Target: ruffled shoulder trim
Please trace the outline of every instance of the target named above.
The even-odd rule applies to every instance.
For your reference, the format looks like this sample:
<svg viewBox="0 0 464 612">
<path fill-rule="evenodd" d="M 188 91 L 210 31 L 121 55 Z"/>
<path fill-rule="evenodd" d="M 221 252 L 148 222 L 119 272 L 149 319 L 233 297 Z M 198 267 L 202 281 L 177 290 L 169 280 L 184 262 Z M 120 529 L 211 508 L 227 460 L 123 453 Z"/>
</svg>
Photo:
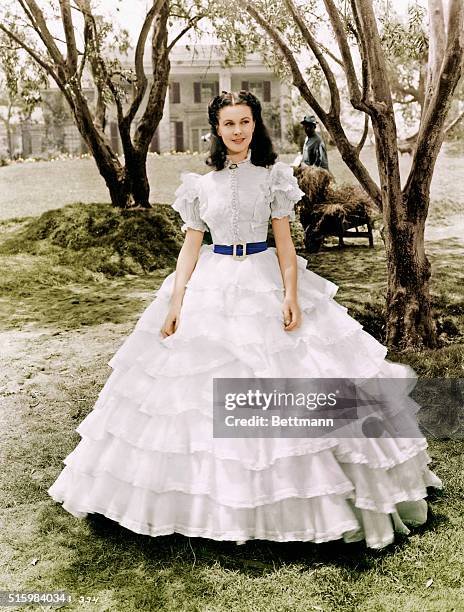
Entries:
<svg viewBox="0 0 464 612">
<path fill-rule="evenodd" d="M 291 221 L 295 221 L 294 205 L 306 194 L 298 187 L 298 182 L 293 173 L 293 168 L 289 165 L 283 162 L 278 161 L 270 168 L 270 188 L 272 201 L 271 202 L 271 216 L 274 218 L 281 218 L 288 215 Z"/>
<path fill-rule="evenodd" d="M 277 161 L 271 166 L 270 170 L 271 184 L 276 185 L 283 180 L 288 180 L 293 174 L 293 168 L 288 164 L 281 161 Z"/>
<path fill-rule="evenodd" d="M 175 192 L 175 201 L 171 204 L 172 208 L 178 212 L 184 222 L 181 229 L 185 233 L 187 227 L 203 231 L 207 231 L 207 227 L 200 217 L 199 207 L 200 201 L 200 182 L 203 175 L 188 171 L 181 172 L 181 183 Z"/>
<path fill-rule="evenodd" d="M 183 171 L 181 174 L 181 183 L 175 192 L 176 200 L 174 203 L 175 204 L 177 200 L 186 198 L 184 199 L 194 200 L 199 194 L 199 182 L 202 175 L 193 172 L 187 171 Z M 177 209 L 173 204 L 173 208 Z"/>
</svg>

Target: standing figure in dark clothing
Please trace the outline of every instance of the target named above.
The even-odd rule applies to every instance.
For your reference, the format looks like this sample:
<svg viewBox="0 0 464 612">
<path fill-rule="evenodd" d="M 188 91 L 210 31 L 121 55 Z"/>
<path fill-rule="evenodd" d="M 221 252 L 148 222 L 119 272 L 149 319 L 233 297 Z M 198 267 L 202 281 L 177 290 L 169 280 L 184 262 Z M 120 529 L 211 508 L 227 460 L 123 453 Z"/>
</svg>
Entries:
<svg viewBox="0 0 464 612">
<path fill-rule="evenodd" d="M 302 156 L 302 164 L 318 166 L 328 170 L 328 162 L 327 153 L 324 141 L 322 139 L 316 132 L 317 123 L 314 115 L 306 115 L 301 122 L 305 130 L 307 137 L 304 142 Z"/>
</svg>

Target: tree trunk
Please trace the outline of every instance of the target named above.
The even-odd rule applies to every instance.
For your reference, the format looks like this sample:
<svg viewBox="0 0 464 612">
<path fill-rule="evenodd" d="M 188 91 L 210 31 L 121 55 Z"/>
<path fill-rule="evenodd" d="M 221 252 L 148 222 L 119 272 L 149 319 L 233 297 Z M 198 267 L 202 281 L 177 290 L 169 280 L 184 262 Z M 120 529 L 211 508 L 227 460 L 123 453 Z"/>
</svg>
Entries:
<svg viewBox="0 0 464 612">
<path fill-rule="evenodd" d="M 124 209 L 136 207 L 149 208 L 149 187 L 146 172 L 146 155 L 139 155 L 131 146 L 125 149 L 125 166 L 122 165 L 110 145 L 105 135 L 94 123 L 86 101 L 79 91 L 75 91 L 75 105 L 71 108 L 79 131 L 89 148 L 94 158 L 99 171 L 107 186 L 110 194 L 112 205 Z"/>
<path fill-rule="evenodd" d="M 425 252 L 424 233 L 429 201 L 429 191 L 426 180 L 421 182 L 426 188 L 420 192 L 416 190 L 406 195 L 402 192 L 396 141 L 397 136 L 395 122 L 391 112 L 375 112 L 372 117 L 372 123 L 376 139 L 376 152 L 382 190 L 384 232 L 387 266 L 387 335 L 386 342 L 388 346 L 405 350 L 423 346 L 436 347 L 436 328 L 432 315 L 429 282 L 431 274 L 431 267 Z"/>
<path fill-rule="evenodd" d="M 144 156 L 133 153 L 130 159 L 127 159 L 124 167 L 119 164 L 115 164 L 112 158 L 104 148 L 93 149 L 92 153 L 100 173 L 104 179 L 110 194 L 111 200 L 113 205 L 119 208 L 125 209 L 137 207 L 142 208 L 151 208 L 149 201 L 149 185 L 146 170 L 146 160 Z"/>
<path fill-rule="evenodd" d="M 133 151 L 130 155 L 125 158 L 125 173 L 128 178 L 128 183 L 133 200 L 133 206 L 144 208 L 150 208 L 149 197 L 150 189 L 146 169 L 146 153 L 138 151 Z"/>
<path fill-rule="evenodd" d="M 410 220 L 406 217 L 398 218 L 394 224 L 389 224 L 385 229 L 385 242 L 387 258 L 388 287 L 387 296 L 387 344 L 404 350 L 424 346 L 432 348 L 437 346 L 436 333 L 436 326 L 433 318 L 429 288 L 429 282 L 431 274 L 431 266 L 425 252 L 424 240 L 425 218 L 423 215 L 420 219 Z M 428 197 L 421 194 L 415 194 L 411 197 Z M 404 201 L 404 208 L 407 209 L 408 203 Z M 428 208 L 428 202 L 424 202 L 424 207 Z M 400 192 L 397 197 L 402 197 Z"/>
</svg>

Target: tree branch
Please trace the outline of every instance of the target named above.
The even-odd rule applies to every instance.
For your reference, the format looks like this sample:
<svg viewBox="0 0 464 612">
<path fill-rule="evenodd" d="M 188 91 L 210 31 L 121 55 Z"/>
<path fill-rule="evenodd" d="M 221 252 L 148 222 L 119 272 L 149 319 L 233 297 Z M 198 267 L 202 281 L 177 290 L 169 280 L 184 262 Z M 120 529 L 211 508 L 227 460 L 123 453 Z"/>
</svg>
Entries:
<svg viewBox="0 0 464 612">
<path fill-rule="evenodd" d="M 336 143 L 343 159 L 366 192 L 380 209 L 382 209 L 381 191 L 361 161 L 355 147 L 350 143 L 341 125 L 339 116 L 327 114 L 316 100 L 303 77 L 291 50 L 276 30 L 254 7 L 248 0 L 238 0 L 242 7 L 264 31 L 279 50 L 290 69 L 293 77 L 292 82 L 298 89 L 302 97 L 315 112 Z"/>
<path fill-rule="evenodd" d="M 356 148 L 358 155 L 359 155 L 362 149 L 363 148 L 367 138 L 369 127 L 369 115 L 365 113 L 364 118 L 364 126 L 363 133 L 359 142 Z"/>
<path fill-rule="evenodd" d="M 339 116 L 340 114 L 340 96 L 335 77 L 328 63 L 310 31 L 307 27 L 300 13 L 294 4 L 292 0 L 285 0 L 285 3 L 290 13 L 298 27 L 304 39 L 313 53 L 318 62 L 321 67 L 326 79 L 329 88 L 331 99 L 331 107 L 328 114 Z"/>
<path fill-rule="evenodd" d="M 277 31 L 270 26 L 270 25 L 248 0 L 239 0 L 240 4 L 263 29 L 274 43 L 279 49 L 282 55 L 287 62 L 292 73 L 293 83 L 300 91 L 305 99 L 327 128 L 327 114 L 311 92 L 290 49 Z"/>
<path fill-rule="evenodd" d="M 354 0 L 353 6 L 359 25 L 359 30 L 369 42 L 365 49 L 372 95 L 372 99 L 369 103 L 371 120 L 376 140 L 377 163 L 382 187 L 381 196 L 384 208 L 384 214 L 388 219 L 389 224 L 397 222 L 398 209 L 397 204 L 397 188 L 401 183 L 397 145 L 397 133 L 392 99 L 387 74 L 386 64 L 373 7 L 372 0 Z"/>
<path fill-rule="evenodd" d="M 62 20 L 66 41 L 67 53 L 67 63 L 71 76 L 77 72 L 78 55 L 73 25 L 69 0 L 59 0 Z"/>
<path fill-rule="evenodd" d="M 320 42 L 316 41 L 316 43 L 321 50 L 325 53 L 336 63 L 341 67 L 344 68 L 344 66 L 342 60 L 336 56 L 333 52 Z"/>
<path fill-rule="evenodd" d="M 90 56 L 90 66 L 95 86 L 96 92 L 95 109 L 94 113 L 95 119 L 95 126 L 103 132 L 104 132 L 106 125 L 106 105 L 103 93 L 105 83 L 99 72 L 99 66 L 94 54 L 91 51 Z M 88 51 L 92 44 L 92 29 L 91 20 L 85 18 L 85 13 L 81 12 L 84 17 L 84 37 L 85 53 L 79 69 L 79 82 L 81 82 L 81 77 L 84 67 Z"/>
<path fill-rule="evenodd" d="M 373 111 L 377 107 L 380 112 L 385 112 L 387 109 L 393 111 L 391 94 L 389 85 L 387 68 L 374 14 L 371 0 L 354 0 L 356 14 L 361 26 L 359 30 L 369 37 L 369 43 L 366 47 L 366 55 L 370 78 L 370 86 L 374 99 L 369 105 Z"/>
<path fill-rule="evenodd" d="M 38 28 L 34 18 L 34 17 L 29 10 L 24 0 L 18 0 L 18 2 L 23 10 L 26 16 L 29 20 L 31 25 L 36 32 Z"/>
<path fill-rule="evenodd" d="M 122 103 L 118 92 L 108 73 L 104 59 L 102 58 L 98 32 L 96 22 L 90 6 L 89 0 L 75 0 L 82 11 L 84 18 L 84 26 L 87 27 L 88 45 L 93 47 L 90 55 L 93 75 L 96 80 L 97 90 L 103 84 L 107 86 L 113 97 L 116 106 L 118 118 L 118 123 L 122 123 L 124 117 Z M 103 97 L 96 104 L 104 104 Z M 100 108 L 100 117 L 102 112 Z"/>
<path fill-rule="evenodd" d="M 369 98 L 370 96 L 370 77 L 367 56 L 367 43 L 363 33 L 357 9 L 355 0 L 351 0 L 351 6 L 356 29 L 352 29 L 357 40 L 359 53 L 361 58 L 362 89 L 362 103 L 370 108 Z"/>
<path fill-rule="evenodd" d="M 430 29 L 429 44 L 429 51 L 425 91 L 424 111 L 426 111 L 434 92 L 434 84 L 438 81 L 441 65 L 445 50 L 446 39 L 445 30 L 444 13 L 442 0 L 428 0 Z"/>
<path fill-rule="evenodd" d="M 40 56 L 38 52 L 28 45 L 23 41 L 16 35 L 11 31 L 6 28 L 1 22 L 0 25 L 0 29 L 9 37 L 13 40 L 23 49 L 45 70 L 46 70 L 59 86 L 60 82 L 60 78 L 56 72 L 54 71 L 53 66 Z"/>
<path fill-rule="evenodd" d="M 159 13 L 156 18 L 153 30 L 152 44 L 151 48 L 152 54 L 153 81 L 149 92 L 147 104 L 134 136 L 134 148 L 140 154 L 145 154 L 148 148 L 157 125 L 162 117 L 164 104 L 169 78 L 170 64 L 168 46 L 168 37 L 167 24 L 169 16 L 169 3 L 162 3 Z"/>
<path fill-rule="evenodd" d="M 138 110 L 145 94 L 148 82 L 144 70 L 143 60 L 146 42 L 149 33 L 154 19 L 158 15 L 166 0 L 154 0 L 153 4 L 146 16 L 139 35 L 136 47 L 135 56 L 135 70 L 137 79 L 136 84 L 136 91 L 131 104 L 125 116 L 124 121 L 126 125 L 130 125 Z"/>
<path fill-rule="evenodd" d="M 189 22 L 187 26 L 183 28 L 183 29 L 172 41 L 168 46 L 167 49 L 169 53 L 172 49 L 183 36 L 202 18 L 207 16 L 207 14 L 200 14 L 195 16 L 189 21 Z"/>
<path fill-rule="evenodd" d="M 429 184 L 422 178 L 428 175 L 430 184 L 434 167 L 444 136 L 444 124 L 451 104 L 452 96 L 462 75 L 464 55 L 464 4 L 459 0 L 450 0 L 449 7 L 448 32 L 445 52 L 441 62 L 441 70 L 432 86 L 433 94 L 426 109 L 423 114 L 410 173 L 403 192 L 408 193 L 420 183 L 422 189 L 429 189 Z M 437 58 L 432 58 L 435 63 Z"/>
<path fill-rule="evenodd" d="M 60 51 L 55 43 L 54 39 L 47 26 L 45 18 L 40 8 L 34 0 L 19 0 L 22 6 L 26 3 L 29 10 L 26 13 L 28 17 L 32 16 L 32 23 L 35 30 L 39 35 L 48 51 L 58 70 L 58 72 L 63 71 L 63 77 L 65 77 L 65 65 L 64 60 Z"/>
<path fill-rule="evenodd" d="M 346 35 L 344 31 L 338 10 L 333 0 L 323 0 L 331 22 L 343 60 L 342 65 L 346 76 L 351 103 L 353 107 L 366 113 L 370 112 L 369 107 L 363 102 L 356 72 L 354 66 L 353 60 Z"/>
<path fill-rule="evenodd" d="M 447 135 L 464 117 L 464 111 L 462 111 L 455 119 L 451 121 L 449 125 L 444 129 L 444 134 Z"/>
</svg>

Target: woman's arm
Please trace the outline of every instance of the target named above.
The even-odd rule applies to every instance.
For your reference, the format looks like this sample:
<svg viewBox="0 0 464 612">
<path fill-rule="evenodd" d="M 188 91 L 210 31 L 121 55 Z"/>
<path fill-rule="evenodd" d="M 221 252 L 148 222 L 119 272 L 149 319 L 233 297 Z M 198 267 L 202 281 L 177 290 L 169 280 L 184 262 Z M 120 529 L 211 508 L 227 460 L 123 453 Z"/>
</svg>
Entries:
<svg viewBox="0 0 464 612">
<path fill-rule="evenodd" d="M 204 231 L 187 228 L 185 238 L 177 259 L 175 279 L 173 290 L 170 299 L 170 307 L 168 313 L 161 329 L 161 334 L 165 337 L 173 334 L 178 328 L 181 307 L 186 288 L 186 284 L 190 278 L 196 265 L 203 239 Z"/>
<path fill-rule="evenodd" d="M 272 218 L 272 225 L 278 258 L 285 290 L 285 296 L 283 304 L 284 328 L 287 332 L 297 328 L 301 322 L 301 312 L 298 304 L 297 279 L 297 261 L 295 248 L 291 236 L 289 220 L 288 216 L 281 218 Z"/>
</svg>

